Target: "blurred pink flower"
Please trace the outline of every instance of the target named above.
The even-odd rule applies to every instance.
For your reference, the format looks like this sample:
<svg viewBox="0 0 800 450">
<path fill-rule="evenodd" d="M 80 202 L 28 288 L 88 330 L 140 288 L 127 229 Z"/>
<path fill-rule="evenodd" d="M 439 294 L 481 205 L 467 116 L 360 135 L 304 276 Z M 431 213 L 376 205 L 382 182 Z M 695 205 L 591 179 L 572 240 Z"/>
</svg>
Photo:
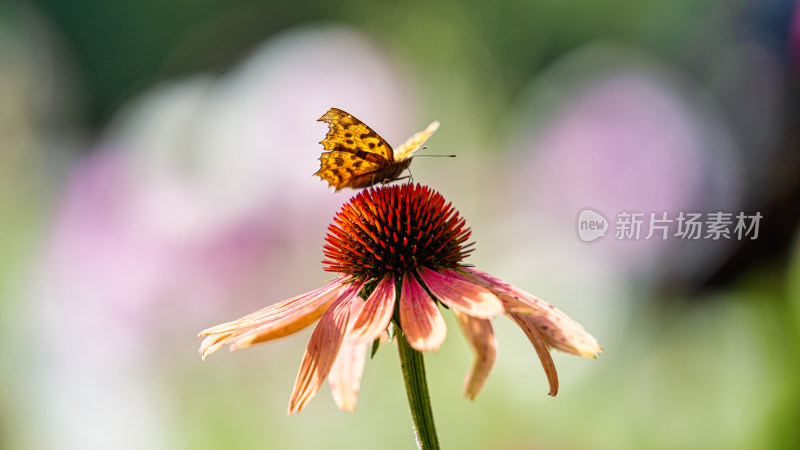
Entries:
<svg viewBox="0 0 800 450">
<path fill-rule="evenodd" d="M 290 285 L 313 276 L 293 270 L 294 262 L 318 256 L 319 242 L 306 237 L 319 231 L 341 201 L 313 176 L 319 153 L 318 136 L 325 126 L 316 122 L 320 110 L 336 105 L 358 111 L 392 139 L 410 118 L 414 95 L 390 58 L 362 36 L 340 27 L 302 28 L 275 37 L 240 66 L 219 78 L 199 76 L 162 84 L 137 98 L 119 113 L 92 154 L 75 165 L 57 209 L 38 282 L 43 289 L 41 330 L 51 355 L 47 373 L 52 386 L 44 407 L 62 432 L 52 436 L 66 448 L 97 448 L 136 427 L 135 448 L 153 448 L 153 442 L 161 442 L 158 413 L 166 400 L 153 387 L 161 368 L 142 362 L 177 345 L 199 321 L 217 311 L 250 304 L 283 289 L 274 280 Z M 141 407 L 107 414 L 114 404 L 127 404 L 133 397 Z M 98 421 L 101 430 L 73 424 L 75 420 Z M 82 414 L 67 413 L 63 405 L 78 405 Z M 340 49 L 348 48 L 348 64 L 340 64 Z M 170 365 L 189 362 L 171 357 Z"/>
<path fill-rule="evenodd" d="M 351 107 L 383 124 L 389 134 L 395 133 L 408 110 L 409 91 L 384 55 L 356 34 L 338 27 L 287 32 L 253 55 L 243 66 L 217 81 L 198 77 L 178 84 L 159 86 L 121 113 L 98 149 L 72 172 L 56 218 L 48 264 L 61 302 L 71 297 L 84 301 L 87 311 L 72 309 L 76 315 L 103 308 L 126 312 L 114 319 L 138 324 L 165 320 L 155 309 L 176 305 L 189 301 L 198 314 L 237 301 L 248 302 L 265 294 L 272 285 L 260 275 L 267 265 L 274 266 L 270 273 L 283 280 L 294 273 L 286 267 L 287 259 L 315 255 L 318 244 L 305 238 L 325 222 L 340 201 L 312 177 L 319 153 L 318 136 L 323 125 L 315 121 L 321 111 L 333 104 Z M 331 64 L 337 49 L 347 47 L 355 65 Z M 386 114 L 384 104 L 393 104 L 391 116 Z M 292 248 L 278 257 L 275 249 Z M 284 211 L 279 217 L 268 212 L 277 209 Z M 330 70 L 318 71 L 319 64 Z"/>
<path fill-rule="evenodd" d="M 674 223 L 679 212 L 696 212 L 712 206 L 716 210 L 735 207 L 738 203 L 738 157 L 734 152 L 732 140 L 717 117 L 684 96 L 689 87 L 672 81 L 652 69 L 632 69 L 600 74 L 564 88 L 560 101 L 538 122 L 540 126 L 524 133 L 518 141 L 521 149 L 529 154 L 528 163 L 521 166 L 526 175 L 514 178 L 525 180 L 525 184 L 516 186 L 525 197 L 520 199 L 540 218 L 550 220 L 562 230 L 566 227 L 575 229 L 579 213 L 587 208 L 602 214 L 609 223 L 607 234 L 595 244 L 624 267 L 636 269 L 646 265 L 677 239 L 663 239 L 657 230 L 654 238 L 648 239 L 651 213 L 659 220 L 665 216 Z M 616 238 L 614 225 L 620 213 L 641 213 L 643 222 L 635 245 L 630 245 L 630 239 Z M 591 57 L 581 54 L 574 56 L 580 63 L 573 61 L 558 69 L 558 73 L 577 65 L 586 71 L 587 61 L 601 60 L 606 67 L 609 60 L 622 58 L 618 52 L 594 49 Z"/>
</svg>

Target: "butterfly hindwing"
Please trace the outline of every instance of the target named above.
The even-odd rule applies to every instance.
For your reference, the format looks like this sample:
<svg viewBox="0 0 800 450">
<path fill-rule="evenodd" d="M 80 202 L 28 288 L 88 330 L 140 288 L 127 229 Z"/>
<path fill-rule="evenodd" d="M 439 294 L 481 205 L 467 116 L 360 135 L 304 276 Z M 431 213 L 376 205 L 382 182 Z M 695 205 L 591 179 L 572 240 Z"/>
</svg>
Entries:
<svg viewBox="0 0 800 450">
<path fill-rule="evenodd" d="M 372 162 L 359 157 L 353 153 L 344 151 L 334 150 L 334 151 L 322 153 L 319 159 L 321 164 L 320 170 L 314 174 L 328 182 L 330 186 L 338 190 L 344 187 L 362 187 L 352 185 L 357 181 L 366 174 L 373 173 L 378 171 L 382 168 L 378 163 Z"/>
</svg>

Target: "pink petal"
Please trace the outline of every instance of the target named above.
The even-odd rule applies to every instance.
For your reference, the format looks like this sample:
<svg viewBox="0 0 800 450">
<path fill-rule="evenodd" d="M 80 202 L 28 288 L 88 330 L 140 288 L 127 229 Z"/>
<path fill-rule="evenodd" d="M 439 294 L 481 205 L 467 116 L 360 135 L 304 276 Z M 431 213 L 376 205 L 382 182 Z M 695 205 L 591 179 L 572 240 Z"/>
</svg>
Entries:
<svg viewBox="0 0 800 450">
<path fill-rule="evenodd" d="M 393 314 L 396 298 L 396 288 L 393 274 L 387 274 L 378 284 L 375 289 L 365 303 L 355 322 L 352 330 L 348 335 L 348 339 L 357 340 L 363 342 L 371 342 L 380 336 L 387 328 L 391 320 Z"/>
<path fill-rule="evenodd" d="M 342 345 L 328 377 L 334 400 L 337 405 L 341 410 L 350 412 L 354 411 L 356 404 L 362 376 L 365 364 L 368 343 L 365 342 L 345 341 Z"/>
<path fill-rule="evenodd" d="M 367 342 L 355 342 L 347 339 L 351 332 L 355 322 L 355 318 L 359 316 L 366 303 L 354 297 L 350 302 L 350 316 L 344 341 L 328 376 L 334 400 L 338 407 L 344 411 L 353 411 L 356 405 L 360 383 L 364 368 Z"/>
<path fill-rule="evenodd" d="M 465 379 L 464 388 L 464 396 L 472 400 L 476 397 L 484 385 L 495 362 L 497 351 L 497 342 L 490 322 L 486 319 L 481 319 L 475 318 L 461 312 L 454 310 L 455 315 L 461 328 L 472 348 L 475 355 L 475 359 L 471 368 Z"/>
<path fill-rule="evenodd" d="M 453 270 L 446 269 L 441 273 L 429 269 L 421 265 L 417 271 L 430 292 L 440 301 L 448 306 L 471 316 L 486 319 L 505 312 L 502 302 L 489 290 L 481 285 L 466 279 Z"/>
<path fill-rule="evenodd" d="M 202 331 L 199 335 L 201 336 L 228 332 L 240 329 L 244 326 L 255 326 L 262 325 L 264 321 L 279 320 L 284 317 L 293 314 L 297 311 L 302 309 L 310 304 L 314 304 L 320 297 L 346 284 L 350 277 L 348 276 L 343 276 L 315 290 L 283 301 L 269 306 L 233 321 L 217 325 Z"/>
<path fill-rule="evenodd" d="M 288 413 L 300 412 L 315 395 L 329 372 L 337 356 L 346 332 L 351 309 L 351 301 L 361 301 L 358 294 L 363 285 L 363 281 L 350 284 L 345 292 L 338 298 L 334 302 L 321 318 L 312 335 L 304 355 L 296 380 L 290 400 Z"/>
<path fill-rule="evenodd" d="M 550 387 L 549 395 L 554 396 L 558 393 L 558 379 L 556 369 L 549 350 L 542 337 L 537 330 L 537 327 L 532 317 L 528 315 L 510 313 L 510 317 L 515 320 L 525 333 L 533 345 L 537 353 L 546 374 Z"/>
<path fill-rule="evenodd" d="M 264 308 L 234 321 L 221 324 L 202 331 L 199 336 L 207 336 L 201 344 L 200 353 L 204 359 L 226 344 L 231 344 L 232 350 L 265 341 L 285 336 L 300 330 L 314 322 L 326 311 L 329 306 L 348 286 L 349 277 L 342 277 L 318 289 Z"/>
<path fill-rule="evenodd" d="M 602 351 L 594 337 L 587 332 L 581 325 L 553 306 L 530 294 L 506 283 L 486 273 L 473 268 L 463 269 L 477 281 L 494 292 L 503 302 L 507 312 L 528 315 L 547 344 L 559 350 L 575 355 L 593 358 Z"/>
<path fill-rule="evenodd" d="M 406 273 L 403 277 L 399 308 L 401 327 L 410 346 L 420 352 L 437 351 L 446 336 L 446 326 L 443 318 L 436 304 L 417 281 L 412 274 Z"/>
</svg>

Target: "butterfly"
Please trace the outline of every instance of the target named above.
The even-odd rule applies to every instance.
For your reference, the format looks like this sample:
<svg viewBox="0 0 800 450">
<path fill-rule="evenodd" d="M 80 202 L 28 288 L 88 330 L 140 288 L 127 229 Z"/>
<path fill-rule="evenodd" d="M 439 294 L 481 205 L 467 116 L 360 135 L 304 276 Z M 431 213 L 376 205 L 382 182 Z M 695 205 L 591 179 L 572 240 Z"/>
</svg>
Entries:
<svg viewBox="0 0 800 450">
<path fill-rule="evenodd" d="M 360 188 L 396 180 L 405 169 L 410 165 L 413 155 L 420 147 L 439 127 L 439 121 L 432 122 L 424 131 L 416 133 L 395 151 L 386 141 L 365 124 L 351 114 L 336 108 L 331 108 L 318 121 L 329 123 L 329 130 L 324 140 L 320 142 L 325 150 L 320 157 L 320 168 L 314 175 L 318 176 L 337 191 L 345 187 Z"/>
</svg>

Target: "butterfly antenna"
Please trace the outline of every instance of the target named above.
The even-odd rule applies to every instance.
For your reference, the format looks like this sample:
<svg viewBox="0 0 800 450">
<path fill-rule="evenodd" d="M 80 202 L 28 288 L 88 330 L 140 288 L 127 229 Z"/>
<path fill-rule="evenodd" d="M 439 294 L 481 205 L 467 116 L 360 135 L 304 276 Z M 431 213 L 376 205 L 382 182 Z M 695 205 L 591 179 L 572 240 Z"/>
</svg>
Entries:
<svg viewBox="0 0 800 450">
<path fill-rule="evenodd" d="M 453 154 L 449 155 L 432 155 L 423 154 L 414 156 L 415 158 L 422 157 L 449 157 L 453 158 L 457 156 L 458 155 Z M 428 148 L 427 146 L 424 146 L 420 148 L 420 150 L 424 150 Z"/>
</svg>

